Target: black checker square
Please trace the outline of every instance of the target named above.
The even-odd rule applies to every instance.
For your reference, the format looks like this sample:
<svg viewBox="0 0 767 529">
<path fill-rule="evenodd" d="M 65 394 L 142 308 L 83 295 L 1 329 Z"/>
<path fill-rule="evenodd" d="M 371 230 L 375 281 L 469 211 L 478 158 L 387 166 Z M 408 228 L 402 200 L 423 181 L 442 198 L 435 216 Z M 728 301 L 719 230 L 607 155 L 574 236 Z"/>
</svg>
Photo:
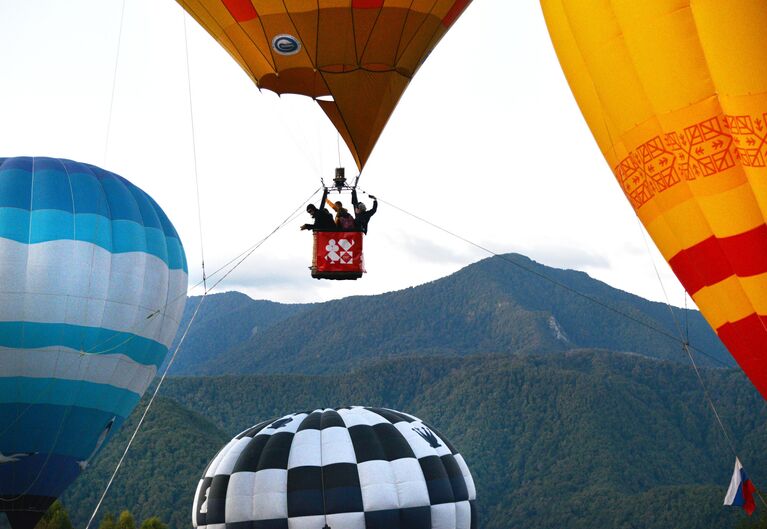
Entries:
<svg viewBox="0 0 767 529">
<path fill-rule="evenodd" d="M 431 511 L 429 506 L 375 511 L 365 512 L 365 529 L 427 529 L 431 528 Z"/>
</svg>

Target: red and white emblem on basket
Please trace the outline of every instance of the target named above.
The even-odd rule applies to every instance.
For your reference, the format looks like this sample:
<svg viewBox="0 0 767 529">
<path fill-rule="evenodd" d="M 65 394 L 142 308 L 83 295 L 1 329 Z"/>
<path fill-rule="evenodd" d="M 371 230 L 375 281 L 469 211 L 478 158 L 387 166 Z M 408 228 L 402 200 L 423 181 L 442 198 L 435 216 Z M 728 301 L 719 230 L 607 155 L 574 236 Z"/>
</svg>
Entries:
<svg viewBox="0 0 767 529">
<path fill-rule="evenodd" d="M 354 242 L 344 238 L 336 240 L 334 239 L 329 239 L 328 243 L 325 247 L 326 253 L 324 259 L 334 264 L 349 265 L 353 264 L 354 258 L 354 251 L 353 253 Z"/>
</svg>

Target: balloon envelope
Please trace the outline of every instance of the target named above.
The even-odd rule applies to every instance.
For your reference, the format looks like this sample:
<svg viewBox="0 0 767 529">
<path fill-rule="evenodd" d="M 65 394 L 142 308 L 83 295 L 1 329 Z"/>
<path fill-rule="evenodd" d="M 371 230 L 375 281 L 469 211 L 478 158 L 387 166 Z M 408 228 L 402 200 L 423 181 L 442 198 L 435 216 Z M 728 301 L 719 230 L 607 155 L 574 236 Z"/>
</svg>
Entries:
<svg viewBox="0 0 767 529">
<path fill-rule="evenodd" d="M 464 459 L 440 433 L 417 418 L 394 410 L 358 407 L 348 407 L 290 414 L 276 420 L 261 423 L 239 434 L 218 453 L 208 466 L 198 485 L 193 507 L 193 526 L 210 528 L 226 526 L 321 529 L 326 525 L 333 529 L 388 528 L 415 529 L 473 529 L 477 527 L 475 505 L 476 492 L 472 478 Z"/>
<path fill-rule="evenodd" d="M 267 0 L 177 0 L 226 50 L 259 86 L 278 93 L 302 94 L 316 99 L 345 141 L 361 170 L 402 94 L 424 60 L 472 0 L 292 0 L 287 2 Z"/>
<path fill-rule="evenodd" d="M 151 382 L 177 330 L 186 298 L 187 270 L 184 251 L 176 231 L 161 209 L 148 195 L 123 178 L 93 166 L 58 158 L 0 158 L 0 512 L 5 511 L 15 528 L 33 527 L 45 510 L 83 470 L 94 455 L 122 424 Z"/>
<path fill-rule="evenodd" d="M 544 15 L 561 64 L 579 106 L 624 193 L 666 260 L 716 332 L 763 396 L 767 395 L 767 169 L 767 3 L 762 0 L 650 0 L 644 1 L 542 0 Z"/>
</svg>

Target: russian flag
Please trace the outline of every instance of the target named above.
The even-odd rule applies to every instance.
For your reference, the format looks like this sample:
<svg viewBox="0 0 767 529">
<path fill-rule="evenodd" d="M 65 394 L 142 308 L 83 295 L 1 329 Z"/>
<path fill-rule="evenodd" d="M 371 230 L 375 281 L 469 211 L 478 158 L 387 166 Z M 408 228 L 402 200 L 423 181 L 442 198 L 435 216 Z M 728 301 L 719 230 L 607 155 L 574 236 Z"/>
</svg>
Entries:
<svg viewBox="0 0 767 529">
<path fill-rule="evenodd" d="M 753 496 L 755 489 L 754 485 L 748 477 L 738 458 L 736 457 L 734 470 L 728 490 L 724 500 L 724 505 L 742 506 L 748 515 L 752 514 L 755 508 L 755 504 Z"/>
</svg>

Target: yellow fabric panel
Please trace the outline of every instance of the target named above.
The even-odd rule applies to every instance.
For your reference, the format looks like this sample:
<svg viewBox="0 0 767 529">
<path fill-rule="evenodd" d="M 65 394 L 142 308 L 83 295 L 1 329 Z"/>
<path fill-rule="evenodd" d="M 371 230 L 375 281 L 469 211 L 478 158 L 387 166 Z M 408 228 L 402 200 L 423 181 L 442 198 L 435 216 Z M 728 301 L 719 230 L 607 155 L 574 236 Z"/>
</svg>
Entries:
<svg viewBox="0 0 767 529">
<path fill-rule="evenodd" d="M 767 315 L 767 248 L 762 248 L 767 207 L 767 0 L 540 0 L 555 49 L 576 100 L 619 184 L 664 257 L 673 262 L 674 269 L 694 294 L 695 302 L 714 329 L 756 314 Z M 765 360 L 763 351 L 753 351 L 754 356 Z M 743 344 L 734 344 L 744 356 Z"/>
<path fill-rule="evenodd" d="M 646 228 L 664 257 L 668 260 L 681 251 L 690 247 L 711 236 L 726 237 L 743 233 L 753 229 L 764 223 L 764 219 L 755 202 L 750 186 L 746 183 L 727 192 L 710 197 L 692 198 L 681 203 L 663 215 L 659 215 L 651 223 L 645 223 Z M 731 214 L 732 211 L 739 211 L 738 215 Z"/>
<path fill-rule="evenodd" d="M 696 31 L 695 24 L 687 1 L 674 0 L 661 2 L 635 1 L 612 2 L 622 34 L 622 40 L 625 44 L 632 65 L 640 82 L 634 90 L 638 88 L 644 93 L 655 114 L 661 115 L 684 107 L 708 97 L 713 92 L 706 61 Z"/>
<path fill-rule="evenodd" d="M 694 0 L 692 4 L 693 14 L 714 83 L 719 94 L 728 95 L 759 94 L 767 91 L 767 60 L 765 60 L 767 45 L 767 10 L 764 0 Z"/>
<path fill-rule="evenodd" d="M 767 274 L 741 278 L 731 277 L 715 285 L 704 288 L 694 295 L 693 299 L 710 325 L 715 329 L 728 322 L 735 322 L 755 312 L 762 315 L 767 314 Z"/>
<path fill-rule="evenodd" d="M 617 137 L 617 131 L 608 121 L 608 117 L 604 114 L 602 106 L 580 49 L 577 45 L 563 6 L 561 0 L 542 0 L 541 3 L 545 20 L 561 66 L 578 105 L 603 155 L 607 159 L 610 166 L 615 167 L 619 160 L 623 159 L 627 153 L 621 146 L 613 144 Z"/>
</svg>

